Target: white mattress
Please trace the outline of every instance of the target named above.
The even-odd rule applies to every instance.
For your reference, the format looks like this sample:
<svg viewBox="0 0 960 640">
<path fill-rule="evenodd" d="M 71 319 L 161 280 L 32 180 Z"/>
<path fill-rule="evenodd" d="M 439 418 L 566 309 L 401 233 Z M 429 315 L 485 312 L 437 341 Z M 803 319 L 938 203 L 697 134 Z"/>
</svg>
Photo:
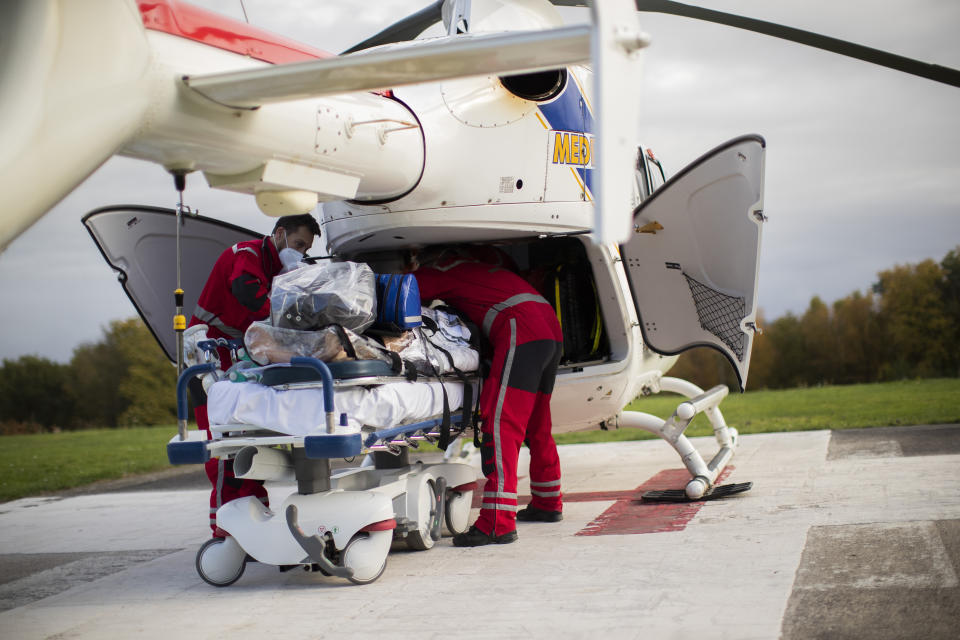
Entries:
<svg viewBox="0 0 960 640">
<path fill-rule="evenodd" d="M 290 435 L 305 435 L 325 431 L 325 424 L 322 388 L 278 390 L 252 382 L 236 383 L 228 381 L 221 381 L 212 385 L 208 392 L 208 415 L 211 425 L 226 424 L 242 424 L 251 425 Z M 348 427 L 338 427 L 338 433 L 358 432 L 362 426 L 383 429 L 440 415 L 443 410 L 443 389 L 439 382 L 396 382 L 369 388 L 353 387 L 337 390 L 335 394 L 335 409 L 338 425 L 341 413 L 346 413 Z M 444 382 L 450 410 L 460 409 L 463 399 L 463 385 L 459 382 Z"/>
</svg>

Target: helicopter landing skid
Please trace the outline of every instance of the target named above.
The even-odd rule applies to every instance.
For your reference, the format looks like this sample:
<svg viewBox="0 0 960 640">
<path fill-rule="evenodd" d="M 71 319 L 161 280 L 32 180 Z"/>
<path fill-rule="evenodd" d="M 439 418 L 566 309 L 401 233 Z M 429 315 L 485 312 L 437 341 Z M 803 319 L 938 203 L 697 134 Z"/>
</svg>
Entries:
<svg viewBox="0 0 960 640">
<path fill-rule="evenodd" d="M 701 497 L 697 499 L 693 499 L 687 496 L 684 489 L 677 489 L 653 491 L 645 492 L 641 497 L 642 502 L 675 503 L 685 503 L 703 501 L 718 499 L 744 492 L 752 488 L 752 482 L 747 482 L 743 483 L 737 483 L 715 486 Z"/>
<path fill-rule="evenodd" d="M 686 396 L 687 400 L 680 403 L 671 417 L 666 420 L 645 412 L 625 411 L 619 415 L 619 426 L 639 428 L 655 434 L 669 443 L 679 455 L 692 477 L 682 492 L 690 501 L 706 499 L 720 488 L 713 485 L 732 457 L 737 446 L 738 434 L 736 429 L 728 426 L 717 407 L 730 391 L 725 385 L 718 385 L 706 391 L 688 381 L 671 377 L 659 377 L 649 381 L 645 388 L 652 392 L 667 391 Z M 698 413 L 704 413 L 712 425 L 719 449 L 708 464 L 683 433 Z"/>
</svg>

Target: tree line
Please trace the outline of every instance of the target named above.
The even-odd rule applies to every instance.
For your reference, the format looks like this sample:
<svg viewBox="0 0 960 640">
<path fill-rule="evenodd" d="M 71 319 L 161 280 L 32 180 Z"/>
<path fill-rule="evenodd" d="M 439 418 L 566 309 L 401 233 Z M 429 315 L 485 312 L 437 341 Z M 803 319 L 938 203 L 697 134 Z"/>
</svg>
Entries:
<svg viewBox="0 0 960 640">
<path fill-rule="evenodd" d="M 176 371 L 139 317 L 113 321 L 103 330 L 103 338 L 95 343 L 85 343 L 74 349 L 71 360 L 66 364 L 31 355 L 4 360 L 0 372 L 0 434 L 31 433 L 61 429 L 112 428 L 176 423 L 175 387 Z"/>
<path fill-rule="evenodd" d="M 764 332 L 755 339 L 747 389 L 779 388 L 884 381 L 911 378 L 960 376 L 960 245 L 938 263 L 930 258 L 916 264 L 898 265 L 879 273 L 877 282 L 866 292 L 857 291 L 829 305 L 816 296 L 802 315 L 787 314 L 767 324 L 761 315 L 758 322 Z M 0 433 L 27 433 L 59 429 L 110 428 L 176 423 L 175 370 L 140 318 L 111 321 L 100 341 L 77 346 L 69 363 L 62 364 L 35 355 L 3 360 L 0 370 Z M 720 383 L 737 388 L 737 377 L 725 359 L 714 350 L 701 348 L 685 353 L 668 375 L 686 378 L 706 389 Z"/>
<path fill-rule="evenodd" d="M 831 384 L 865 383 L 905 379 L 960 376 L 960 249 L 959 245 L 939 262 L 929 259 L 915 264 L 897 265 L 878 274 L 878 280 L 865 292 L 857 291 L 829 305 L 815 295 L 802 315 L 786 314 L 767 324 L 761 314 L 757 321 L 764 332 L 755 338 L 747 386 L 748 390 L 788 388 Z M 700 348 L 685 353 L 668 375 L 687 378 L 705 389 L 720 383 L 736 388 L 736 375 L 723 357 L 713 349 Z"/>
</svg>

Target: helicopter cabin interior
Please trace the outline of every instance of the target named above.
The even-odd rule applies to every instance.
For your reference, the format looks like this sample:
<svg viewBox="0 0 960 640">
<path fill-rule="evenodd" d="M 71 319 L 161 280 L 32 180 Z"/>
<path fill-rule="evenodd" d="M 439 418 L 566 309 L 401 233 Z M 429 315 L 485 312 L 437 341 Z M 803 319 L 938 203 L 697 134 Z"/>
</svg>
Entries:
<svg viewBox="0 0 960 640">
<path fill-rule="evenodd" d="M 517 267 L 517 273 L 533 286 L 554 308 L 562 329 L 564 346 L 560 366 L 561 370 L 580 370 L 586 366 L 620 359 L 626 355 L 627 348 L 625 328 L 614 329 L 613 319 L 621 316 L 612 276 L 600 251 L 589 239 L 586 234 L 556 237 L 520 239 L 495 243 L 496 247 L 508 255 Z M 381 251 L 350 256 L 351 260 L 366 262 L 378 273 L 401 271 L 404 251 Z M 596 270 L 590 265 L 599 265 Z"/>
</svg>

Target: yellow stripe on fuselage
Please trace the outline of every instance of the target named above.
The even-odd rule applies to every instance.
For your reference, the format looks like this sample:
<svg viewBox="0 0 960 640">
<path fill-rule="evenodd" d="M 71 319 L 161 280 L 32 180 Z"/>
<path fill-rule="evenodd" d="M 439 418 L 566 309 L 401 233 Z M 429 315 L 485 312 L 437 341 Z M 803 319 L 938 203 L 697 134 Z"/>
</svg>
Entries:
<svg viewBox="0 0 960 640">
<path fill-rule="evenodd" d="M 541 125 L 545 128 L 544 129 L 549 131 L 551 129 L 550 128 L 545 121 L 538 111 L 534 112 Z"/>
</svg>

